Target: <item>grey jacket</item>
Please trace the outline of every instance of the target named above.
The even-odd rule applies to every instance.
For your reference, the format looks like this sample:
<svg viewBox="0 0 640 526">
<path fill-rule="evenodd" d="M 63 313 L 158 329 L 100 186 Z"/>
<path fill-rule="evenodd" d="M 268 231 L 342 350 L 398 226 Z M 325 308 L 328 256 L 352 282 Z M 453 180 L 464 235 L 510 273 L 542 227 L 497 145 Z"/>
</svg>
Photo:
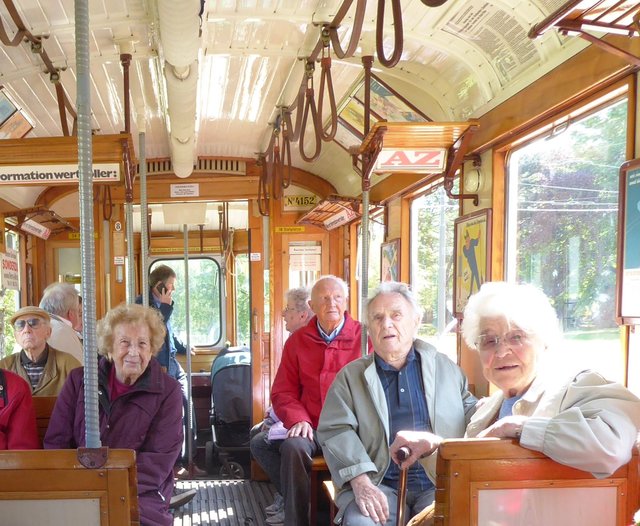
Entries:
<svg viewBox="0 0 640 526">
<path fill-rule="evenodd" d="M 354 497 L 349 481 L 362 473 L 369 473 L 373 483 L 379 485 L 390 463 L 388 410 L 385 395 L 377 374 L 373 354 L 348 363 L 338 374 L 328 392 L 320 417 L 317 434 L 334 483 L 339 489 L 336 501 L 340 509 L 339 518 Z M 420 340 L 414 340 L 414 348 L 420 354 L 422 374 L 432 432 L 444 438 L 463 437 L 467 423 L 475 410 L 476 399 L 468 390 L 467 380 L 459 367 L 429 344 Z M 436 453 L 420 461 L 431 479 L 435 480 Z"/>
</svg>

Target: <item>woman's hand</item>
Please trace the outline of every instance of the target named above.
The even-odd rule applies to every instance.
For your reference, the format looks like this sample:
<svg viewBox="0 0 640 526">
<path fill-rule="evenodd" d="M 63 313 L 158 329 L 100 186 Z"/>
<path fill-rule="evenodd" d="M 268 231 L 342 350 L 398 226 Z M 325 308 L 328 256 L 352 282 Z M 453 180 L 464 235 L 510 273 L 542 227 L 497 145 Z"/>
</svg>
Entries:
<svg viewBox="0 0 640 526">
<path fill-rule="evenodd" d="M 431 455 L 437 448 L 442 440 L 441 437 L 429 432 L 423 431 L 399 431 L 390 447 L 390 454 L 394 462 L 402 469 L 410 466 L 420 458 Z M 399 459 L 398 450 L 403 447 L 410 449 L 410 455 L 403 460 Z"/>
<path fill-rule="evenodd" d="M 355 501 L 361 513 L 365 516 L 369 517 L 376 523 L 385 524 L 389 517 L 389 507 L 386 495 L 376 486 L 372 482 L 367 474 L 361 474 L 350 481 L 355 497 Z"/>
<path fill-rule="evenodd" d="M 529 417 L 520 415 L 510 415 L 499 420 L 487 428 L 477 435 L 478 438 L 496 437 L 497 438 L 515 438 L 519 439 L 522 433 L 523 426 Z"/>
</svg>

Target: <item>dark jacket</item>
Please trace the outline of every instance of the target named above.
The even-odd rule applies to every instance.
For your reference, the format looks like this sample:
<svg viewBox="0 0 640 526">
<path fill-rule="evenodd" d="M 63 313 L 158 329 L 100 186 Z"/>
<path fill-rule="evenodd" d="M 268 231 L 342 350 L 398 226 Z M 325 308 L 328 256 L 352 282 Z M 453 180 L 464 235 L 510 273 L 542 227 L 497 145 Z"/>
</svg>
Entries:
<svg viewBox="0 0 640 526">
<path fill-rule="evenodd" d="M 353 319 L 345 311 L 345 322 L 340 332 L 332 342 L 328 343 L 322 338 L 318 330 L 316 315 L 311 319 L 308 324 L 292 333 L 284 344 L 282 359 L 272 386 L 271 397 L 274 410 L 287 429 L 300 421 L 308 421 L 315 430 L 327 392 L 337 373 L 346 364 L 361 357 L 361 324 Z M 368 353 L 372 350 L 372 343 L 368 339 Z"/>
<path fill-rule="evenodd" d="M 173 522 L 168 507 L 174 485 L 173 466 L 181 450 L 183 437 L 182 424 L 182 395 L 179 383 L 163 373 L 157 360 L 152 359 L 144 373 L 136 382 L 132 390 L 111 402 L 108 387 L 108 379 L 112 363 L 102 356 L 99 363 L 99 407 L 100 437 L 103 445 L 113 448 L 135 449 L 136 453 L 139 507 L 142 524 L 170 526 Z M 59 396 L 53 411 L 44 441 L 45 448 L 50 449 L 85 447 L 84 390 L 83 367 L 72 371 Z"/>
<path fill-rule="evenodd" d="M 159 311 L 165 324 L 166 330 L 166 334 L 164 343 L 156 357 L 162 366 L 166 368 L 167 372 L 170 376 L 179 380 L 184 376 L 184 372 L 176 357 L 176 353 L 186 354 L 186 347 L 175 335 L 172 327 L 171 318 L 174 308 L 174 301 L 170 305 L 157 300 L 153 295 L 153 289 L 149 288 L 149 306 Z M 136 298 L 135 302 L 138 304 L 143 304 L 142 294 Z"/>
</svg>

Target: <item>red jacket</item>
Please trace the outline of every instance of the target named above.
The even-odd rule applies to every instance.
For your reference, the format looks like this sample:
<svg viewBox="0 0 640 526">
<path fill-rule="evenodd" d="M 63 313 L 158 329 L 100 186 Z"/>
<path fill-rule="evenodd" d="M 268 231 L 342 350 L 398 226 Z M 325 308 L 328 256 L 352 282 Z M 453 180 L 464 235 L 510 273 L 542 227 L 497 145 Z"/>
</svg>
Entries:
<svg viewBox="0 0 640 526">
<path fill-rule="evenodd" d="M 343 328 L 334 340 L 328 344 L 320 335 L 317 326 L 317 317 L 313 317 L 308 324 L 291 334 L 284 345 L 281 363 L 276 374 L 271 392 L 271 401 L 276 414 L 287 429 L 299 421 L 309 422 L 315 430 L 318 424 L 319 415 L 328 390 L 336 375 L 343 366 L 361 356 L 361 324 L 353 319 L 345 311 L 345 322 Z M 372 343 L 368 340 L 368 352 L 372 351 Z"/>
<path fill-rule="evenodd" d="M 3 369 L 4 383 L 3 387 L 4 395 L 0 392 L 0 450 L 38 449 L 41 447 L 37 432 L 35 412 L 33 405 L 30 385 L 16 374 Z"/>
</svg>

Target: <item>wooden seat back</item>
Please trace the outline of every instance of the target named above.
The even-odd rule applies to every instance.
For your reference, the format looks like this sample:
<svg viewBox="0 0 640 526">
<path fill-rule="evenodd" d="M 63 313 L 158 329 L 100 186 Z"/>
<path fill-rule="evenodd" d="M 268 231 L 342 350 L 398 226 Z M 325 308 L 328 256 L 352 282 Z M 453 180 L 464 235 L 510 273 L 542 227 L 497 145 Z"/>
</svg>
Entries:
<svg viewBox="0 0 640 526">
<path fill-rule="evenodd" d="M 78 460 L 76 450 L 0 451 L 0 507 L 2 514 L 0 522 L 14 526 L 27 526 L 35 524 L 46 524 L 52 526 L 68 526 L 74 524 L 104 526 L 139 525 L 136 467 L 134 450 L 109 450 L 106 464 L 102 468 L 90 469 L 83 467 Z"/>
<path fill-rule="evenodd" d="M 559 464 L 542 454 L 522 447 L 514 440 L 482 439 L 462 440 L 445 440 L 438 448 L 435 515 L 435 526 L 461 526 L 493 523 L 498 524 L 544 524 L 549 526 L 569 524 L 627 526 L 639 505 L 640 491 L 638 453 L 635 449 L 631 461 L 617 470 L 612 476 L 598 480 L 590 473 Z"/>
<path fill-rule="evenodd" d="M 53 396 L 47 397 L 41 397 L 37 396 L 32 398 L 35 411 L 38 435 L 41 446 L 48 427 L 49 422 L 57 397 Z"/>
</svg>

